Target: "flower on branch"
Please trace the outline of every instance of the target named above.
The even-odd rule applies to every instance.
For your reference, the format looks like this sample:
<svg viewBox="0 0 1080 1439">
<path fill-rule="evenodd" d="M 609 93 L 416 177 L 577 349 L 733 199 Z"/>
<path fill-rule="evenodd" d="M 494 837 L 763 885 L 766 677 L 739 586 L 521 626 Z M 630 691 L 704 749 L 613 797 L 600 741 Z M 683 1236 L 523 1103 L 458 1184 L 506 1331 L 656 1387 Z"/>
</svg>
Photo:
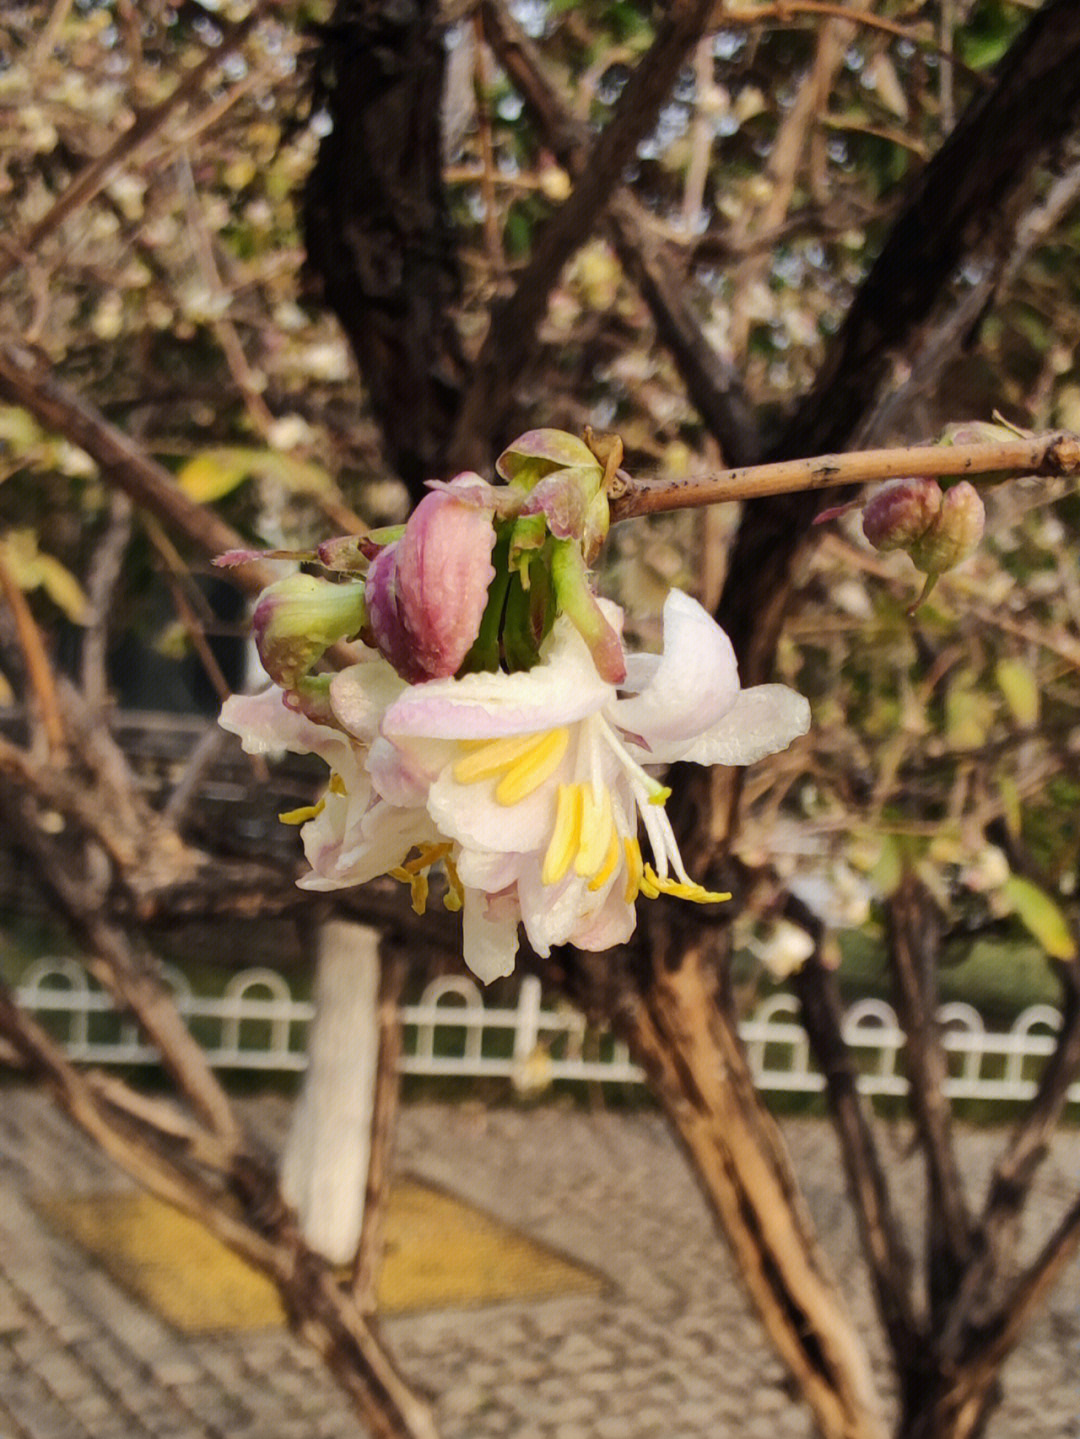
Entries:
<svg viewBox="0 0 1080 1439">
<path fill-rule="evenodd" d="M 780 684 L 740 690 L 731 643 L 697 602 L 674 590 L 665 604 L 663 655 L 630 654 L 622 691 L 600 676 L 586 644 L 568 619 L 558 618 L 537 666 L 525 673 L 479 673 L 408 685 L 378 656 L 334 675 L 328 690 L 336 728 L 313 725 L 288 710 L 278 693 L 229 700 L 221 721 L 255 751 L 277 746 L 323 754 L 334 772 L 318 812 L 298 815 L 311 872 L 300 881 L 305 887 L 326 890 L 355 885 L 386 872 L 410 883 L 418 909 L 424 906 L 431 867 L 445 869 L 450 907 L 463 909 L 464 960 L 484 982 L 511 972 L 521 925 L 538 954 L 564 942 L 599 951 L 627 940 L 635 927 L 635 900 L 667 894 L 702 903 L 725 898 L 702 888 L 688 875 L 663 804 L 670 792 L 648 769 L 677 761 L 744 765 L 783 748 L 809 727 L 809 708 L 804 698 Z M 600 602 L 610 625 L 622 629 L 618 607 Z"/>
<path fill-rule="evenodd" d="M 484 982 L 512 971 L 521 929 L 541 956 L 564 942 L 598 951 L 626 941 L 634 930 L 636 900 L 664 894 L 704 904 L 728 898 L 705 889 L 688 874 L 664 806 L 670 792 L 654 771 L 675 762 L 744 765 L 785 747 L 810 726 L 807 701 L 781 684 L 741 690 L 733 650 L 725 634 L 695 600 L 674 590 L 665 602 L 663 654 L 625 654 L 622 610 L 595 596 L 587 570 L 609 524 L 606 488 L 622 458 L 617 438 L 585 443 L 561 432 L 541 429 L 522 436 L 497 462 L 502 486 L 469 474 L 433 486 L 404 528 L 334 540 L 303 556 L 344 577 L 337 581 L 296 574 L 263 592 L 254 625 L 261 658 L 277 689 L 227 701 L 220 722 L 254 752 L 277 748 L 319 754 L 331 768 L 330 782 L 318 804 L 281 817 L 299 825 L 310 870 L 299 883 L 317 891 L 356 886 L 385 873 L 409 884 L 415 909 L 425 908 L 433 868 L 445 876 L 444 903 L 463 914 L 464 960 Z M 357 639 L 360 661 L 332 675 L 313 668 L 332 644 Z"/>
</svg>

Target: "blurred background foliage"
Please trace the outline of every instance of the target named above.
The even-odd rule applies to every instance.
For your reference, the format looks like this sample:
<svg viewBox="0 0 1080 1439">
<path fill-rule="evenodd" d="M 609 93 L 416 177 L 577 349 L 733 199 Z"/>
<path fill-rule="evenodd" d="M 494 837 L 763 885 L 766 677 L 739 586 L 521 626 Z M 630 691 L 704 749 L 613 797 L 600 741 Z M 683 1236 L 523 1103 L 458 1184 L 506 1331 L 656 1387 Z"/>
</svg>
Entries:
<svg viewBox="0 0 1080 1439">
<path fill-rule="evenodd" d="M 330 120 L 313 102 L 313 68 L 330 0 L 270 6 L 205 87 L 116 167 L 101 191 L 37 244 L 33 231 L 71 182 L 249 15 L 248 3 L 145 0 L 9 0 L 0 19 L 0 330 L 44 352 L 57 372 L 258 544 L 294 545 L 402 515 L 407 494 L 388 470 L 348 345 L 306 273 L 299 224 L 300 193 Z M 987 542 L 910 618 L 918 581 L 906 558 L 870 552 L 853 516 L 822 533 L 785 632 L 777 676 L 809 694 L 816 722 L 805 743 L 750 773 L 738 853 L 751 864 L 764 862 L 837 932 L 874 933 L 876 906 L 912 855 L 949 917 L 957 963 L 977 938 L 1030 938 L 1051 959 L 1073 952 L 1061 915 L 1073 905 L 1080 859 L 1080 584 L 1074 543 L 1080 500 L 1060 482 L 1021 480 L 992 490 Z M 700 44 L 627 178 L 679 272 L 710 342 L 735 369 L 768 432 L 806 388 L 915 176 L 1037 5 L 981 0 L 936 4 L 883 0 L 838 21 L 827 6 L 741 4 Z M 204 562 L 176 549 L 157 526 L 121 514 L 89 457 L 10 406 L 0 410 L 0 547 L 60 658 L 77 656 L 102 539 L 121 533 L 125 578 L 108 619 L 115 685 L 128 703 L 190 705 L 158 678 L 131 686 L 132 638 L 166 656 L 193 652 L 193 629 L 236 639 L 243 617 L 219 602 Z M 528 423 L 618 430 L 634 472 L 680 474 L 721 464 L 640 299 L 604 238 L 594 238 L 566 268 L 535 341 L 539 358 L 523 398 Z M 1018 426 L 1080 428 L 1080 187 L 1075 154 L 1040 182 L 1054 206 L 1024 256 L 973 323 L 966 349 L 890 438 L 931 439 L 949 422 L 1001 413 Z M 571 188 L 463 5 L 446 7 L 445 175 L 464 281 L 457 323 L 467 354 L 482 340 L 488 305 L 528 259 L 538 227 Z M 652 36 L 658 7 L 642 4 L 519 0 L 510 5 L 578 121 L 601 127 Z M 613 535 L 604 582 L 651 641 L 663 592 L 678 583 L 716 602 L 734 520 L 729 508 L 625 526 Z M 742 921 L 744 943 L 779 971 L 795 954 L 774 912 L 781 891 L 762 888 Z M 979 286 L 978 272 L 955 276 L 957 296 Z M 243 681 L 235 654 L 224 679 Z"/>
</svg>

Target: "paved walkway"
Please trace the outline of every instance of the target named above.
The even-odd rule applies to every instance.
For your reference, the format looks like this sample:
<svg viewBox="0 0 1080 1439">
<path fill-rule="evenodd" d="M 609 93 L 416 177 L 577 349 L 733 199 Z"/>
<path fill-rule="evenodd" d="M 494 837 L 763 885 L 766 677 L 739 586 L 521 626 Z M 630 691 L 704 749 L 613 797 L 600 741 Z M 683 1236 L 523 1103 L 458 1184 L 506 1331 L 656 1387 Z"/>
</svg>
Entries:
<svg viewBox="0 0 1080 1439">
<path fill-rule="evenodd" d="M 384 1333 L 412 1382 L 433 1396 L 445 1439 L 810 1439 L 808 1418 L 785 1391 L 781 1369 L 762 1341 L 678 1152 L 655 1115 L 586 1114 L 547 1106 L 530 1112 L 416 1106 L 403 1116 L 397 1156 L 400 1170 L 446 1188 L 529 1234 L 602 1271 L 611 1283 L 604 1294 L 398 1317 L 384 1323 Z M 118 1185 L 117 1177 L 38 1096 L 10 1086 L 0 1091 L 0 1439 L 355 1439 L 359 1429 L 308 1351 L 281 1331 L 183 1337 L 125 1295 L 94 1263 L 52 1231 L 31 1205 L 32 1196 L 94 1194 Z M 1002 1439 L 1080 1439 L 1080 1265 L 1073 1265 L 1006 1372 L 1008 1397 L 990 1432 Z M 867 1333 L 874 1329 L 869 1298 L 859 1279 L 835 1153 L 825 1125 L 798 1121 L 787 1130 L 817 1221 Z M 1045 1234 L 1080 1172 L 1080 1134 L 1062 1136 L 1044 1174 L 1028 1243 Z M 964 1137 L 964 1168 L 974 1185 L 982 1185 L 996 1136 L 975 1132 Z M 250 1108 L 251 1120 L 268 1136 L 280 1135 L 287 1117 L 283 1102 L 261 1100 Z M 902 1156 L 900 1133 L 895 1138 L 910 1213 L 922 1204 L 917 1168 Z"/>
</svg>

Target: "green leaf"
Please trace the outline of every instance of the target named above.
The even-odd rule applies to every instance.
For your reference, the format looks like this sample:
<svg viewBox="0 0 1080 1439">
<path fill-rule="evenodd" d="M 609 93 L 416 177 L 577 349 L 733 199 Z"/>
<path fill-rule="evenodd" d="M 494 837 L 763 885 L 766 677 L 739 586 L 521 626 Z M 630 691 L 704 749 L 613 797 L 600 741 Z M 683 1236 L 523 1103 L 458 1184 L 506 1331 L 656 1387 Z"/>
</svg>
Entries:
<svg viewBox="0 0 1080 1439">
<path fill-rule="evenodd" d="M 1076 958 L 1076 945 L 1064 914 L 1054 899 L 1037 885 L 1017 875 L 1011 875 L 1004 885 L 1000 893 L 1024 926 L 1041 945 L 1050 957 L 1064 961 Z"/>
</svg>

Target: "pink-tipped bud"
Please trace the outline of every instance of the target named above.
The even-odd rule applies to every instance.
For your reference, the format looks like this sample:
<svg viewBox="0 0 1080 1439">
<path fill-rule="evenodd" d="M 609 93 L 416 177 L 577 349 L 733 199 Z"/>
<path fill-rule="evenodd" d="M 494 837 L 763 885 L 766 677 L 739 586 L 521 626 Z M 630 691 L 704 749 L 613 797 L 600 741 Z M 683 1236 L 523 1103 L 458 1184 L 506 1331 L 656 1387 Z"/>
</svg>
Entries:
<svg viewBox="0 0 1080 1439">
<path fill-rule="evenodd" d="M 865 537 L 874 548 L 881 551 L 908 550 L 926 534 L 933 524 L 942 506 L 942 492 L 936 481 L 926 478 L 901 479 L 883 488 L 868 501 L 863 512 L 863 529 Z"/>
<path fill-rule="evenodd" d="M 272 679 L 286 690 L 295 689 L 326 650 L 337 641 L 355 636 L 363 627 L 366 616 L 363 585 L 359 583 L 340 584 L 305 574 L 293 574 L 271 585 L 262 592 L 253 615 L 253 630 L 261 662 Z"/>
<path fill-rule="evenodd" d="M 487 601 L 487 591 L 495 573 L 490 557 L 495 541 L 491 510 L 477 503 L 477 492 L 471 476 L 461 476 L 460 493 L 455 493 L 455 483 L 427 494 L 410 517 L 400 540 L 382 550 L 372 563 L 367 582 L 369 629 L 374 644 L 402 676 L 411 683 L 455 675 L 476 638 Z"/>
</svg>

